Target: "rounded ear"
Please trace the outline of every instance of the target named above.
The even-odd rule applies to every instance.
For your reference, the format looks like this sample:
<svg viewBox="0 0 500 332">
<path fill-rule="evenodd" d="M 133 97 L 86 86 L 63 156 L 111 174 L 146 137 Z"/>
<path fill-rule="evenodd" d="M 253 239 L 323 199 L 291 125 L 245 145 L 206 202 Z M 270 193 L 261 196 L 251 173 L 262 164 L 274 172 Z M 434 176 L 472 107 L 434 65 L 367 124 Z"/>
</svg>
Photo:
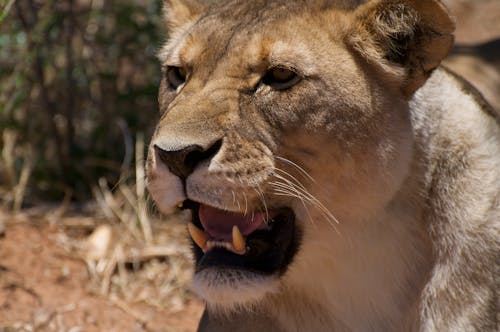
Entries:
<svg viewBox="0 0 500 332">
<path fill-rule="evenodd" d="M 204 5 L 198 0 L 165 0 L 164 5 L 164 15 L 168 25 L 169 31 L 174 31 L 196 20 L 200 16 L 204 9 Z"/>
<path fill-rule="evenodd" d="M 448 53 L 453 44 L 454 38 L 453 34 L 455 26 L 443 4 L 437 0 L 379 0 L 369 2 L 357 8 L 355 12 L 352 28 L 347 37 L 348 43 L 368 61 L 377 65 L 389 74 L 402 75 L 402 91 L 409 98 L 419 87 L 423 85 L 434 69 L 438 67 L 441 61 Z"/>
</svg>

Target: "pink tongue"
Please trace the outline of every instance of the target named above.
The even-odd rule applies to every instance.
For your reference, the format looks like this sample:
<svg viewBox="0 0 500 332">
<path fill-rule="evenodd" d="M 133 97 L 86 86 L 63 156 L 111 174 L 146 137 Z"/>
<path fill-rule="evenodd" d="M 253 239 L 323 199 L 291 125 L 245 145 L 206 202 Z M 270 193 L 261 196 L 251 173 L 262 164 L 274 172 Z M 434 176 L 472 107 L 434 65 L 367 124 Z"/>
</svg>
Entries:
<svg viewBox="0 0 500 332">
<path fill-rule="evenodd" d="M 232 241 L 232 229 L 234 225 L 238 226 L 241 233 L 246 236 L 260 227 L 263 223 L 265 219 L 265 213 L 259 212 L 250 212 L 245 215 L 240 213 L 230 212 L 222 210 L 202 204 L 199 209 L 199 218 L 206 232 L 213 238 L 217 240 Z"/>
</svg>

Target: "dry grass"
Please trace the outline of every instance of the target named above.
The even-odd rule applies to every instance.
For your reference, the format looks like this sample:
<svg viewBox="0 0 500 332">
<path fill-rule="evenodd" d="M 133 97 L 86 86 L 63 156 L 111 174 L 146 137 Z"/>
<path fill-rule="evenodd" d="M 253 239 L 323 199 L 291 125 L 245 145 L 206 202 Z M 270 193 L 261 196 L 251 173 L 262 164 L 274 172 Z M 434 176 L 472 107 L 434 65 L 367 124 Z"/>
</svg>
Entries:
<svg viewBox="0 0 500 332">
<path fill-rule="evenodd" d="M 123 227 L 122 221 L 96 222 L 92 219 L 79 219 L 77 223 L 72 219 L 64 219 L 61 224 L 68 230 L 57 235 L 56 240 L 59 246 L 63 247 L 71 257 L 85 261 L 90 276 L 89 285 L 89 290 L 104 296 L 117 303 L 121 301 L 132 302 L 143 302 L 161 309 L 171 312 L 182 310 L 189 296 L 188 288 L 192 267 L 189 245 L 186 238 L 182 216 L 178 216 L 178 220 L 174 219 L 167 221 L 153 219 L 151 223 L 152 231 L 155 235 L 148 244 L 129 228 Z M 89 236 L 80 238 L 72 234 L 82 233 L 81 229 L 87 229 L 83 233 L 92 232 Z"/>
<path fill-rule="evenodd" d="M 188 288 L 192 271 L 191 255 L 185 229 L 186 213 L 163 218 L 151 212 L 151 205 L 148 200 L 145 186 L 144 161 L 144 139 L 139 134 L 135 147 L 135 169 L 131 176 L 125 177 L 113 188 L 102 178 L 93 189 L 95 200 L 77 212 L 67 199 L 59 205 L 42 204 L 34 208 L 20 210 L 31 169 L 29 158 L 26 158 L 20 175 L 11 175 L 12 186 L 6 191 L 10 193 L 4 203 L 10 210 L 8 223 L 29 223 L 34 219 L 58 226 L 59 231 L 54 235 L 53 239 L 69 258 L 85 262 L 88 272 L 88 291 L 105 297 L 114 305 L 131 316 L 138 322 L 146 322 L 148 318 L 130 308 L 130 303 L 145 303 L 165 312 L 169 313 L 181 311 L 191 296 Z M 38 325 L 56 321 L 59 314 L 53 313 L 26 323 L 19 323 L 13 331 L 36 330 Z M 4 139 L 4 171 L 8 174 L 13 161 L 7 159 L 13 152 L 7 148 L 15 145 L 15 138 Z"/>
<path fill-rule="evenodd" d="M 147 198 L 145 183 L 144 158 L 144 139 L 142 134 L 138 134 L 135 146 L 135 178 L 123 178 L 113 191 L 103 178 L 93 190 L 96 201 L 107 221 L 94 229 L 91 235 L 81 242 L 76 250 L 86 261 L 95 289 L 118 302 L 120 298 L 129 301 L 140 301 L 172 311 L 181 310 L 187 297 L 187 289 L 191 273 L 191 259 L 188 242 L 185 235 L 183 219 L 187 216 L 180 214 L 163 221 L 159 216 L 152 217 L 148 210 L 150 203 Z M 69 247 L 73 242 L 61 238 L 61 243 Z"/>
<path fill-rule="evenodd" d="M 6 128 L 2 133 L 2 140 L 3 144 L 0 162 L 0 174 L 3 179 L 4 184 L 4 188 L 0 189 L 3 205 L 9 207 L 15 212 L 19 212 L 23 203 L 31 174 L 35 163 L 34 159 L 33 152 L 30 146 L 25 146 L 19 142 L 18 136 L 18 132 Z"/>
<path fill-rule="evenodd" d="M 0 331 L 72 331 L 79 328 L 83 331 L 103 331 L 119 323 L 119 330 L 127 330 L 133 326 L 139 326 L 136 331 L 193 331 L 202 305 L 192 297 L 188 290 L 191 266 L 188 247 L 185 236 L 184 223 L 176 219 L 162 222 L 154 218 L 151 223 L 154 236 L 152 244 L 147 245 L 127 235 L 128 231 L 117 222 L 108 222 L 101 217 L 76 215 L 69 208 L 62 217 L 56 217 L 57 208 L 46 206 L 42 208 L 24 210 L 16 215 L 0 212 L 0 218 L 7 220 L 5 238 L 0 240 L 0 256 L 2 260 L 0 267 Z"/>
</svg>

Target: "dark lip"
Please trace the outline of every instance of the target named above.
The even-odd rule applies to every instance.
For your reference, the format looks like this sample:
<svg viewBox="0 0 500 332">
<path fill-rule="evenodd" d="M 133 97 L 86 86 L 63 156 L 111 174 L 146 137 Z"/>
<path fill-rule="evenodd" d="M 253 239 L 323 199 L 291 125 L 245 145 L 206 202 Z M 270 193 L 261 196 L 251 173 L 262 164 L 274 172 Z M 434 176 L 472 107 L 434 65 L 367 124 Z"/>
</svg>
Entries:
<svg viewBox="0 0 500 332">
<path fill-rule="evenodd" d="M 251 272 L 263 275 L 283 274 L 293 259 L 300 245 L 301 233 L 296 226 L 295 215 L 290 208 L 284 207 L 277 210 L 271 226 L 269 230 L 257 230 L 247 236 L 247 244 L 248 250 L 244 255 L 239 255 L 222 248 L 215 248 L 205 253 L 192 241 L 192 248 L 195 260 L 195 273 L 211 268 L 226 269 L 234 269 Z M 198 216 L 198 211 L 200 203 L 190 200 L 186 200 L 183 204 L 183 208 L 191 210 L 192 214 L 192 223 L 201 229 L 203 228 Z"/>
</svg>

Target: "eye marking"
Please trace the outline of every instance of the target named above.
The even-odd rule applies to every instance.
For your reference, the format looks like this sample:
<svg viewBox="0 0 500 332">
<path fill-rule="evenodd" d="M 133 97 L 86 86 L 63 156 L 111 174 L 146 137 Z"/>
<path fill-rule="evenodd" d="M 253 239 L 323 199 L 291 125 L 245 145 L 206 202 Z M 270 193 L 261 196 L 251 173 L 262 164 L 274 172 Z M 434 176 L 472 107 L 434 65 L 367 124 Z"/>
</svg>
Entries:
<svg viewBox="0 0 500 332">
<path fill-rule="evenodd" d="M 171 88 L 175 90 L 180 86 L 186 82 L 187 72 L 184 68 L 175 66 L 167 66 L 165 75 L 168 83 Z"/>
<path fill-rule="evenodd" d="M 296 72 L 290 69 L 278 66 L 269 69 L 263 77 L 262 79 L 262 83 L 271 87 L 276 90 L 285 90 L 293 86 L 299 82 L 302 78 Z"/>
</svg>

